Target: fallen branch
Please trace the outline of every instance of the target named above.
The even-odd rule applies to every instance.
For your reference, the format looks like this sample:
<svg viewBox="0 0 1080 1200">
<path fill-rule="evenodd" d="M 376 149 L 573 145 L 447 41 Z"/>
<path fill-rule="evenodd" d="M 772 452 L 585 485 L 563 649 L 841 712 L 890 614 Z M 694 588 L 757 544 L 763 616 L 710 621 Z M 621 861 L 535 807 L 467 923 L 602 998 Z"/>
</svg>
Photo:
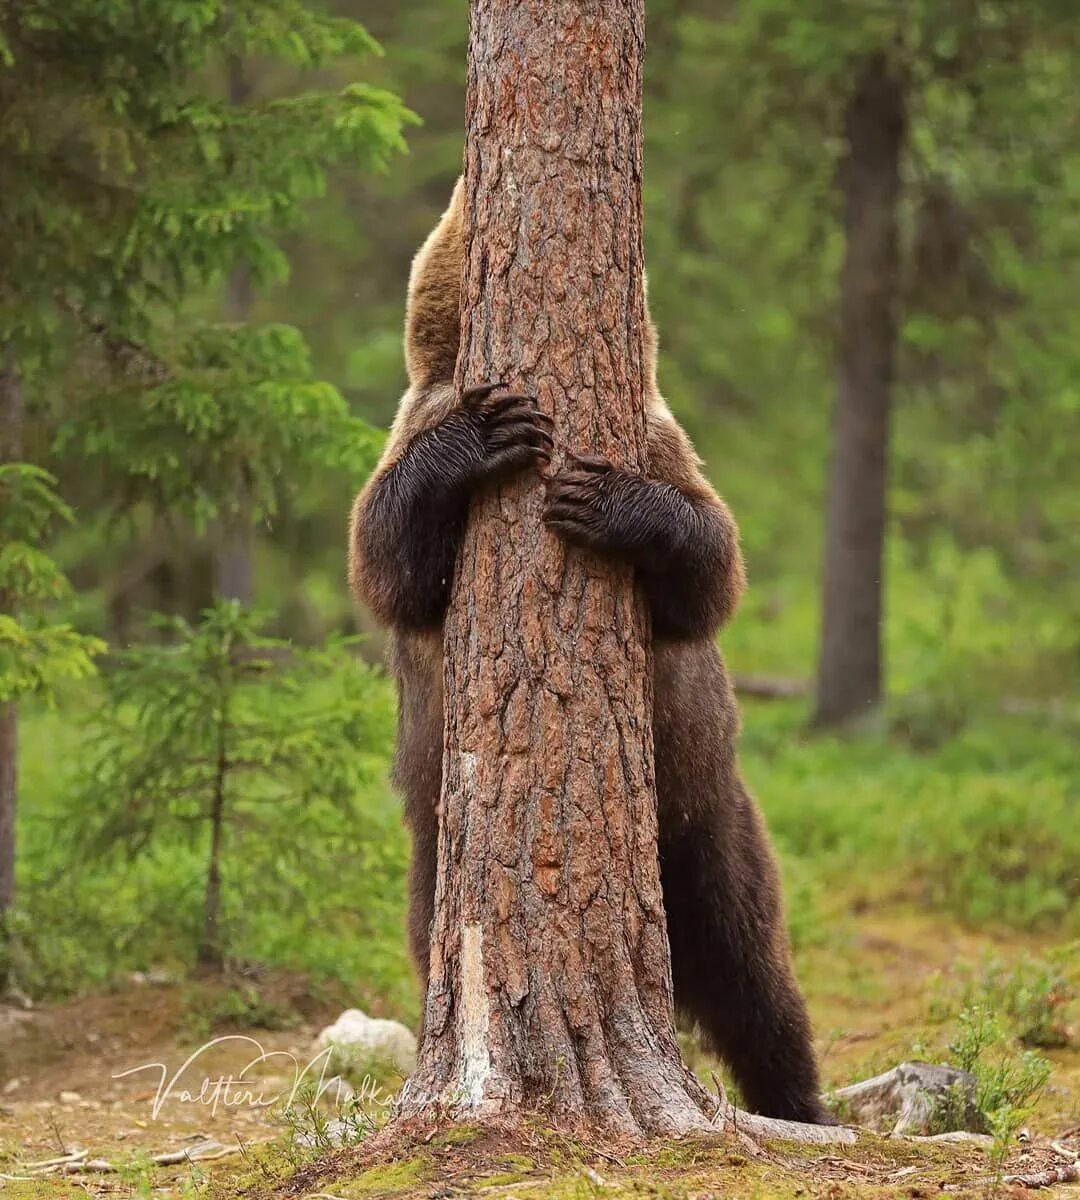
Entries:
<svg viewBox="0 0 1080 1200">
<path fill-rule="evenodd" d="M 989 1149 L 994 1145 L 994 1139 L 989 1135 L 961 1130 L 955 1130 L 932 1135 L 918 1135 L 908 1134 L 890 1135 L 910 1142 L 921 1143 L 938 1143 L 969 1144 Z"/>
<path fill-rule="evenodd" d="M 799 699 L 810 693 L 810 680 L 794 677 L 771 676 L 758 674 L 736 673 L 734 680 L 736 694 L 763 699 Z"/>
<path fill-rule="evenodd" d="M 70 1162 L 51 1170 L 34 1172 L 38 1175 L 57 1173 L 63 1175 L 70 1175 L 86 1173 L 117 1173 L 120 1168 L 104 1159 L 86 1159 L 76 1162 Z"/>
<path fill-rule="evenodd" d="M 211 1152 L 208 1146 L 205 1151 L 197 1152 L 198 1148 L 185 1149 L 156 1155 L 151 1160 L 154 1165 L 173 1165 L 185 1162 L 203 1162 L 212 1161 L 243 1152 L 240 1146 L 230 1147 L 221 1145 L 216 1151 Z"/>
<path fill-rule="evenodd" d="M 30 1172 L 30 1177 L 55 1174 L 70 1175 L 96 1173 L 107 1174 L 119 1172 L 117 1165 L 104 1158 L 89 1159 L 87 1150 L 77 1150 L 65 1156 L 24 1165 L 22 1169 Z M 150 1161 L 153 1166 L 163 1166 L 212 1161 L 243 1152 L 243 1146 L 231 1147 L 207 1138 L 198 1144 L 178 1150 L 163 1152 L 151 1157 Z"/>
<path fill-rule="evenodd" d="M 787 700 L 800 699 L 810 695 L 813 687 L 813 679 L 800 677 L 736 672 L 733 677 L 737 695 L 767 700 Z M 1063 698 L 1035 699 L 1012 696 L 1004 696 L 997 699 L 995 707 L 1001 715 L 1029 718 L 1041 718 L 1063 723 L 1072 723 L 1080 718 L 1080 706 Z"/>
<path fill-rule="evenodd" d="M 35 1172 L 43 1172 L 60 1167 L 66 1164 L 83 1160 L 87 1158 L 89 1152 L 85 1150 L 75 1150 L 60 1157 L 24 1164 L 23 1169 Z"/>
<path fill-rule="evenodd" d="M 1000 1185 L 1008 1185 L 1033 1190 L 1048 1188 L 1061 1184 L 1080 1182 L 1080 1155 L 1062 1145 L 1060 1141 L 1051 1141 L 1047 1149 L 1065 1161 L 1057 1165 L 1049 1164 L 1035 1170 L 1015 1172 L 998 1176 L 987 1176 L 974 1181 L 974 1186 L 983 1186 L 992 1187 Z"/>
<path fill-rule="evenodd" d="M 1001 1176 L 986 1176 L 964 1185 L 965 1190 L 971 1187 L 993 1187 L 999 1185 L 1015 1186 L 1031 1190 L 1043 1189 L 1066 1183 L 1080 1182 L 1080 1168 L 1076 1164 L 1068 1165 L 1064 1164 L 1060 1166 L 1050 1166 L 1038 1171 L 1027 1173 L 1006 1174 Z"/>
</svg>

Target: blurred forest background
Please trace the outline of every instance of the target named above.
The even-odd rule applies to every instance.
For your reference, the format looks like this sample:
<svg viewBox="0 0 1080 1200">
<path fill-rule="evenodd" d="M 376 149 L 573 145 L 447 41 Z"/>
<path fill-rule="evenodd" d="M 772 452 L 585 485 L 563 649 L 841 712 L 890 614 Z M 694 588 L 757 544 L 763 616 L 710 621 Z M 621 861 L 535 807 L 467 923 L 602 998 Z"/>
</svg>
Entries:
<svg viewBox="0 0 1080 1200">
<path fill-rule="evenodd" d="M 11 997 L 65 997 L 148 969 L 302 970 L 313 988 L 334 981 L 367 1010 L 415 1021 L 420 1007 L 404 946 L 406 840 L 387 780 L 394 712 L 378 634 L 353 610 L 344 579 L 346 516 L 405 386 L 400 332 L 409 259 L 446 204 L 461 163 L 466 7 L 460 0 L 333 0 L 325 9 L 299 0 L 34 0 L 0 9 L 0 898 L 3 983 Z M 660 383 L 742 526 L 752 587 L 722 645 L 744 689 L 743 761 L 783 856 L 792 930 L 820 1025 L 812 963 L 852 961 L 851 913 L 905 912 L 1023 940 L 1040 958 L 1037 1027 L 1052 1030 L 1071 986 L 1060 948 L 1080 933 L 1080 525 L 1075 472 L 1080 439 L 1080 35 L 1069 2 L 992 0 L 649 0 L 645 189 L 650 300 L 661 335 Z M 859 554 L 829 556 L 841 655 L 847 626 L 872 660 L 878 637 L 873 488 L 887 461 L 881 670 L 864 659 L 855 694 L 818 689 L 830 669 L 820 651 L 829 522 L 867 516 Z M 834 421 L 839 376 L 866 384 L 847 391 L 847 420 Z"/>
</svg>

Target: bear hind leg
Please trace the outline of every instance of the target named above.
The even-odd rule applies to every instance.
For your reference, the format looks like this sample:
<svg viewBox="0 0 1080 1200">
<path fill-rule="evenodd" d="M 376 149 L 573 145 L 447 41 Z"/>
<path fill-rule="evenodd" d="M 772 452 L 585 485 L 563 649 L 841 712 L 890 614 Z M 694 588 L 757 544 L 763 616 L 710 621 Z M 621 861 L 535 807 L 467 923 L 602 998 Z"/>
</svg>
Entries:
<svg viewBox="0 0 1080 1200">
<path fill-rule="evenodd" d="M 836 1123 L 821 1099 L 809 1017 L 790 962 L 775 864 L 751 801 L 742 797 L 746 819 L 732 828 L 682 826 L 675 838 L 661 831 L 661 867 L 677 1009 L 700 1027 L 711 1047 L 729 1065 L 747 1107 L 761 1115 L 811 1123 Z"/>
</svg>

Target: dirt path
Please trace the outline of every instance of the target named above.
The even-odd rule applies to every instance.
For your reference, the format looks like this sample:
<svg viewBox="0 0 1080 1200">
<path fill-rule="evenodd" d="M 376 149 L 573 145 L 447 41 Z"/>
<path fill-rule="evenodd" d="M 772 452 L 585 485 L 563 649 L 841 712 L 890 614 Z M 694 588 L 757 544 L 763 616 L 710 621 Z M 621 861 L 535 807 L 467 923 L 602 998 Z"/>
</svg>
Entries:
<svg viewBox="0 0 1080 1200">
<path fill-rule="evenodd" d="M 0 1172 L 19 1176 L 21 1165 L 56 1158 L 80 1149 L 121 1166 L 125 1179 L 146 1175 L 146 1159 L 210 1139 L 230 1148 L 252 1146 L 288 1132 L 280 1110 L 304 1080 L 303 1070 L 312 1060 L 315 1034 L 345 1006 L 341 999 L 312 1001 L 300 979 L 279 975 L 252 985 L 141 984 L 31 1011 L 0 1009 Z M 153 1172 L 155 1185 L 174 1185 L 191 1167 Z M 288 1022 L 287 1030 L 242 1023 L 245 1009 L 253 1009 L 272 1024 Z M 36 1181 L 35 1189 L 70 1191 L 74 1185 L 56 1178 Z"/>
<path fill-rule="evenodd" d="M 282 976 L 260 981 L 258 989 L 172 983 L 136 985 L 29 1012 L 0 1008 L 0 1166 L 0 1188 L 14 1199 L 80 1193 L 130 1195 L 203 1190 L 206 1176 L 222 1181 L 249 1167 L 252 1148 L 289 1134 L 280 1110 L 312 1056 L 314 1035 L 346 1005 L 343 997 L 313 999 L 301 978 Z M 913 1042 L 941 1035 L 934 1022 L 988 955 L 1006 963 L 1034 950 L 1031 940 L 982 936 L 918 916 L 892 913 L 860 916 L 850 933 L 802 955 L 802 970 L 821 1041 L 826 1079 L 831 1084 L 845 1083 L 910 1056 Z M 1053 1049 L 1054 1075 L 1031 1121 L 1032 1133 L 1056 1136 L 1080 1123 L 1080 1049 Z M 826 1178 L 864 1188 L 856 1194 L 889 1194 L 889 1171 L 908 1184 L 905 1165 L 887 1157 L 877 1168 L 859 1162 L 859 1155 L 832 1155 L 841 1165 L 817 1164 Z M 119 1173 L 19 1180 L 27 1165 L 78 1150 L 118 1165 Z M 372 1176 L 372 1191 L 351 1186 L 347 1195 L 435 1195 L 424 1173 L 443 1169 L 429 1163 L 386 1178 Z M 712 1161 L 714 1173 L 730 1171 L 730 1156 L 703 1152 L 705 1158 L 664 1168 L 672 1196 L 713 1194 L 698 1187 L 701 1164 Z M 237 1152 L 212 1164 L 151 1168 L 149 1157 L 190 1147 L 207 1138 Z M 485 1165 L 473 1154 L 468 1174 L 473 1181 L 507 1178 L 505 1146 Z M 760 1196 L 783 1195 L 778 1176 L 768 1186 L 758 1177 L 776 1169 L 766 1161 L 752 1164 Z M 578 1163 L 574 1195 L 619 1193 L 588 1182 L 587 1166 Z M 514 1198 L 527 1195 L 528 1172 L 504 1183 Z M 981 1169 L 977 1161 L 964 1169 L 970 1179 Z M 694 1064 L 706 1077 L 711 1065 L 703 1059 Z M 288 1021 L 288 1029 L 259 1027 Z M 245 1012 L 260 1020 L 242 1024 Z"/>
</svg>

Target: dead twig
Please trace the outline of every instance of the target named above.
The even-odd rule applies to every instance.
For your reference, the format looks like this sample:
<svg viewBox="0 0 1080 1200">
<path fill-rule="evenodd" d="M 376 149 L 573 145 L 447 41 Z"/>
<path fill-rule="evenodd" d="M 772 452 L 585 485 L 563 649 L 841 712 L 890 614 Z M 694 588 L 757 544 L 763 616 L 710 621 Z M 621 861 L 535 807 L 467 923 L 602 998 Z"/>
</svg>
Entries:
<svg viewBox="0 0 1080 1200">
<path fill-rule="evenodd" d="M 119 1167 L 105 1158 L 90 1159 L 88 1150 L 78 1150 L 62 1157 L 26 1164 L 22 1167 L 31 1173 L 30 1177 L 55 1174 L 70 1175 L 95 1173 L 106 1174 L 118 1173 Z M 198 1144 L 173 1151 L 162 1152 L 151 1157 L 150 1161 L 153 1166 L 167 1166 L 188 1163 L 195 1164 L 213 1161 L 236 1154 L 247 1154 L 243 1144 L 227 1146 L 210 1139 L 206 1139 Z"/>
<path fill-rule="evenodd" d="M 242 1148 L 236 1147 L 221 1146 L 214 1152 L 193 1152 L 197 1148 L 188 1148 L 172 1152 L 163 1153 L 152 1157 L 152 1163 L 159 1166 L 172 1165 L 187 1162 L 195 1163 L 213 1161 L 229 1156 L 242 1153 Z"/>
<path fill-rule="evenodd" d="M 67 1163 L 79 1161 L 86 1159 L 88 1155 L 88 1150 L 75 1150 L 70 1152 L 66 1152 L 60 1157 L 24 1164 L 23 1168 L 30 1171 L 42 1171 L 59 1167 Z"/>
<path fill-rule="evenodd" d="M 63 1175 L 71 1175 L 85 1173 L 98 1173 L 109 1174 L 118 1173 L 118 1169 L 115 1165 L 104 1159 L 86 1159 L 76 1162 L 69 1162 L 52 1170 L 35 1172 L 35 1174 L 42 1175 L 55 1173 Z"/>
</svg>

